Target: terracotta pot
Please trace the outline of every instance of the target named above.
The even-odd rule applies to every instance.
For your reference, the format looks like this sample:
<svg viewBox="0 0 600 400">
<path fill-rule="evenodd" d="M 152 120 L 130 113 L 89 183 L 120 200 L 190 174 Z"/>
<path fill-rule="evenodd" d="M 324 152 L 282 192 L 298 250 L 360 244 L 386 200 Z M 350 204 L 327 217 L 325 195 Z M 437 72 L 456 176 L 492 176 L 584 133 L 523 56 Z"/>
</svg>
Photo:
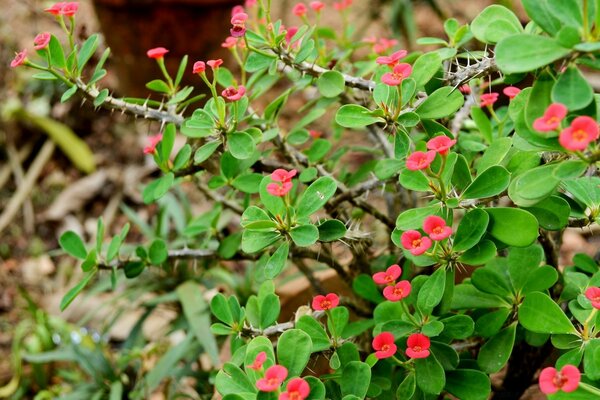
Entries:
<svg viewBox="0 0 600 400">
<path fill-rule="evenodd" d="M 119 79 L 119 91 L 127 96 L 146 97 L 149 93 L 144 84 L 153 79 L 160 78 L 161 74 L 155 62 L 146 56 L 146 50 L 156 47 L 164 47 L 171 50 L 164 59 L 168 70 L 174 77 L 180 60 L 186 53 L 189 57 L 189 64 L 182 84 L 197 84 L 199 79 L 192 77 L 191 66 L 194 61 L 228 57 L 228 52 L 220 46 L 229 33 L 231 10 L 233 6 L 241 4 L 243 0 L 93 0 L 95 10 L 107 43 L 112 52 L 111 69 L 116 72 Z"/>
</svg>

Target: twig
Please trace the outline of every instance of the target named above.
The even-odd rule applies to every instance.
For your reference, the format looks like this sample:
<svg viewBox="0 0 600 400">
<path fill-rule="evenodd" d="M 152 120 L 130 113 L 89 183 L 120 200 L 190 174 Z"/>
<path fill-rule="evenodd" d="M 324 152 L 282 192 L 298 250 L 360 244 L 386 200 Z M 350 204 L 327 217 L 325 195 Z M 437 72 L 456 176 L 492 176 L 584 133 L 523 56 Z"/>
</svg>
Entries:
<svg viewBox="0 0 600 400">
<path fill-rule="evenodd" d="M 460 66 L 458 70 L 447 74 L 449 83 L 453 86 L 457 87 L 476 77 L 485 76 L 497 71 L 498 70 L 494 57 L 488 57 L 478 62 L 468 66 Z"/>
<path fill-rule="evenodd" d="M 12 169 L 17 187 L 23 184 L 24 178 L 24 173 L 20 160 L 19 162 L 18 152 L 10 139 L 7 143 L 7 151 L 10 165 Z M 31 200 L 28 195 L 23 202 L 23 217 L 25 232 L 32 235 L 35 229 L 34 210 Z"/>
<path fill-rule="evenodd" d="M 33 143 L 28 141 L 25 145 L 20 148 L 18 152 L 17 159 L 19 163 L 23 163 L 28 156 L 30 155 L 33 148 Z M 0 189 L 4 186 L 10 177 L 11 175 L 11 169 L 10 165 L 4 165 L 0 170 Z"/>
<path fill-rule="evenodd" d="M 55 145 L 52 140 L 47 140 L 44 144 L 27 172 L 22 183 L 11 198 L 4 211 L 0 216 L 0 232 L 2 232 L 15 216 L 20 206 L 27 197 L 33 188 L 44 166 L 48 162 L 54 151 Z"/>
<path fill-rule="evenodd" d="M 212 200 L 217 204 L 221 204 L 227 208 L 228 208 L 240 215 L 244 213 L 244 209 L 236 203 L 229 200 L 224 197 L 216 191 L 211 189 L 204 183 L 199 179 L 196 180 L 197 185 L 201 192 Z"/>
</svg>

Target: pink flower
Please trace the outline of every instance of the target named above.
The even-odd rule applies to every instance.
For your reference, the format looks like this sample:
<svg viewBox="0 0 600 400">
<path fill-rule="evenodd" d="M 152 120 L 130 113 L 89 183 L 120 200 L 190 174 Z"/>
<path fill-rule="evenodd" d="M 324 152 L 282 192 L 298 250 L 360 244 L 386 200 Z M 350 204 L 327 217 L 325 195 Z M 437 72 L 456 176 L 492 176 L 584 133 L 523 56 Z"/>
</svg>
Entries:
<svg viewBox="0 0 600 400">
<path fill-rule="evenodd" d="M 435 150 L 431 150 L 426 152 L 417 151 L 413 153 L 407 158 L 406 165 L 407 169 L 414 171 L 428 168 L 435 158 L 436 152 Z"/>
<path fill-rule="evenodd" d="M 536 119 L 533 124 L 533 128 L 538 131 L 543 132 L 553 131 L 560 127 L 560 124 L 567 114 L 568 110 L 563 104 L 559 103 L 553 103 L 548 106 L 542 117 Z"/>
<path fill-rule="evenodd" d="M 386 286 L 383 291 L 383 294 L 386 299 L 392 302 L 400 301 L 405 298 L 410 294 L 412 287 L 409 281 L 403 280 L 394 285 L 390 286 Z"/>
<path fill-rule="evenodd" d="M 65 3 L 60 12 L 60 14 L 69 17 L 73 17 L 78 10 L 79 4 L 78 2 L 68 2 L 66 3 Z"/>
<path fill-rule="evenodd" d="M 16 54 L 14 58 L 11 62 L 10 64 L 11 68 L 15 68 L 22 65 L 26 62 L 27 56 L 27 50 L 25 49 L 20 52 Z"/>
<path fill-rule="evenodd" d="M 290 182 L 291 182 L 292 178 L 297 174 L 297 170 L 293 169 L 289 171 L 284 170 L 286 169 L 279 169 L 281 168 L 274 170 L 271 175 L 271 179 L 274 181 L 283 183 Z"/>
<path fill-rule="evenodd" d="M 439 155 L 446 156 L 450 148 L 455 144 L 456 144 L 456 140 L 450 138 L 444 135 L 434 137 L 427 142 L 427 149 L 436 151 Z"/>
<path fill-rule="evenodd" d="M 240 5 L 237 5 L 232 8 L 231 15 L 232 17 L 236 15 L 237 14 L 244 13 L 245 11 L 244 7 Z"/>
<path fill-rule="evenodd" d="M 591 142 L 597 139 L 599 135 L 598 124 L 593 118 L 586 116 L 579 116 L 573 120 L 570 126 L 562 131 L 559 136 L 559 142 L 565 149 L 573 151 L 584 150 L 589 144 Z"/>
<path fill-rule="evenodd" d="M 147 51 L 147 57 L 159 60 L 157 59 L 163 59 L 164 55 L 168 53 L 170 51 L 169 50 L 163 47 L 156 47 L 158 48 L 154 48 Z"/>
<path fill-rule="evenodd" d="M 574 365 L 566 365 L 558 372 L 555 368 L 551 367 L 544 368 L 541 372 L 539 378 L 539 382 L 540 390 L 545 394 L 553 394 L 560 390 L 564 392 L 572 392 L 576 390 L 579 385 L 581 374 L 579 370 Z"/>
<path fill-rule="evenodd" d="M 326 295 L 318 295 L 313 298 L 312 305 L 313 310 L 322 311 L 329 310 L 338 306 L 339 304 L 339 297 L 334 293 L 330 293 Z"/>
<path fill-rule="evenodd" d="M 382 332 L 373 339 L 372 344 L 373 349 L 376 350 L 375 355 L 378 359 L 383 359 L 391 357 L 397 352 L 397 348 L 393 334 L 389 332 Z"/>
<path fill-rule="evenodd" d="M 47 32 L 45 32 L 37 35 L 34 39 L 34 49 L 37 50 L 41 50 L 47 47 L 49 43 L 51 38 L 51 34 Z"/>
<path fill-rule="evenodd" d="M 246 367 L 254 370 L 257 371 L 261 370 L 263 365 L 266 360 L 267 356 L 265 352 L 263 351 L 259 353 L 258 353 L 252 365 L 250 365 Z"/>
<path fill-rule="evenodd" d="M 245 2 L 245 6 L 246 8 L 250 8 L 256 5 L 257 4 L 257 0 L 246 0 Z"/>
<path fill-rule="evenodd" d="M 412 72 L 412 65 L 405 63 L 398 63 L 393 68 L 393 72 L 384 74 L 381 79 L 382 82 L 388 85 L 392 86 L 396 86 L 400 84 L 404 78 L 407 78 Z"/>
<path fill-rule="evenodd" d="M 230 49 L 236 47 L 238 40 L 236 37 L 230 36 L 225 39 L 225 40 L 221 45 L 221 47 Z"/>
<path fill-rule="evenodd" d="M 387 285 L 394 284 L 395 280 L 399 278 L 402 272 L 401 266 L 394 264 L 387 268 L 386 272 L 378 272 L 373 275 L 373 281 L 377 284 L 385 284 Z"/>
<path fill-rule="evenodd" d="M 281 197 L 285 196 L 292 188 L 294 183 L 290 182 L 285 182 L 281 184 L 275 183 L 269 183 L 266 187 L 267 192 L 272 195 L 274 196 Z"/>
<path fill-rule="evenodd" d="M 427 217 L 424 221 L 423 225 L 423 229 L 429 236 L 433 240 L 437 241 L 444 240 L 452 234 L 452 228 L 446 225 L 446 221 L 442 218 L 436 215 L 432 215 Z"/>
<path fill-rule="evenodd" d="M 294 36 L 298 31 L 298 27 L 293 26 L 288 28 L 287 27 L 285 38 L 286 42 L 288 46 L 291 44 L 292 44 L 291 41 Z M 296 39 L 295 44 L 298 44 L 298 40 L 297 41 Z"/>
<path fill-rule="evenodd" d="M 300 378 L 293 378 L 287 383 L 286 391 L 281 393 L 278 400 L 304 400 L 310 393 L 310 387 L 308 383 L 304 379 Z"/>
<path fill-rule="evenodd" d="M 158 144 L 162 140 L 163 136 L 162 133 L 160 133 L 149 137 L 149 141 L 148 139 L 149 144 L 143 150 L 144 154 L 151 154 L 155 152 Z"/>
<path fill-rule="evenodd" d="M 342 0 L 342 1 L 334 3 L 334 8 L 338 11 L 343 11 L 352 5 L 352 0 Z"/>
<path fill-rule="evenodd" d="M 309 130 L 309 135 L 314 139 L 316 139 L 322 136 L 322 132 L 321 131 L 313 130 Z"/>
<path fill-rule="evenodd" d="M 236 14 L 232 17 L 231 22 L 233 26 L 230 30 L 231 36 L 236 38 L 244 36 L 246 30 L 245 23 L 248 18 L 247 14 L 243 12 Z"/>
<path fill-rule="evenodd" d="M 485 93 L 480 96 L 480 101 L 481 99 L 480 106 L 482 107 L 491 106 L 497 101 L 498 97 L 498 93 Z"/>
<path fill-rule="evenodd" d="M 307 11 L 307 7 L 302 3 L 297 3 L 293 8 L 292 10 L 293 14 L 301 18 L 305 16 Z"/>
<path fill-rule="evenodd" d="M 399 60 L 403 58 L 407 55 L 407 51 L 405 50 L 400 50 L 398 51 L 393 53 L 392 55 L 388 56 L 383 56 L 377 57 L 376 62 L 377 64 L 386 65 L 387 65 L 393 68 L 398 62 Z"/>
<path fill-rule="evenodd" d="M 235 101 L 239 100 L 245 95 L 246 91 L 245 87 L 241 85 L 236 88 L 234 87 L 229 87 L 222 91 L 221 95 L 227 99 L 227 100 L 231 101 Z"/>
<path fill-rule="evenodd" d="M 44 10 L 44 11 L 56 16 L 60 15 L 63 8 L 67 3 L 65 2 L 58 2 L 51 6 L 51 7 Z"/>
<path fill-rule="evenodd" d="M 218 68 L 219 68 L 219 66 L 223 64 L 223 60 L 221 59 L 218 59 L 214 60 L 210 60 L 205 63 L 208 65 L 214 70 Z"/>
<path fill-rule="evenodd" d="M 471 93 L 471 86 L 470 88 L 469 84 L 464 84 L 459 87 L 459 91 L 464 94 L 467 95 Z"/>
<path fill-rule="evenodd" d="M 422 236 L 420 232 L 415 230 L 409 230 L 404 232 L 401 236 L 401 242 L 403 246 L 406 250 L 409 250 L 411 254 L 416 256 L 420 255 L 424 253 L 431 247 L 432 243 L 431 239 L 425 236 Z"/>
<path fill-rule="evenodd" d="M 319 1 L 312 1 L 311 3 L 310 1 L 310 6 L 314 11 L 318 13 L 319 12 L 325 7 L 325 4 L 323 2 Z"/>
<path fill-rule="evenodd" d="M 513 86 L 508 86 L 503 89 L 503 93 L 512 100 L 515 97 L 521 92 L 521 89 L 518 88 Z"/>
<path fill-rule="evenodd" d="M 279 365 L 274 365 L 266 370 L 264 378 L 259 379 L 256 383 L 257 388 L 261 391 L 266 392 L 273 392 L 278 390 L 280 386 L 286 378 L 288 374 L 287 368 Z"/>
<path fill-rule="evenodd" d="M 586 290 L 585 294 L 586 298 L 591 301 L 593 307 L 597 309 L 600 309 L 600 287 L 590 287 Z"/>
<path fill-rule="evenodd" d="M 196 74 L 202 74 L 204 73 L 206 68 L 206 64 L 202 61 L 198 61 L 193 64 L 193 73 Z"/>
<path fill-rule="evenodd" d="M 430 341 L 428 337 L 420 333 L 416 333 L 409 336 L 407 343 L 406 355 L 411 358 L 425 358 L 430 355 L 430 351 L 428 350 L 430 347 Z"/>
<path fill-rule="evenodd" d="M 382 38 L 373 46 L 373 51 L 378 54 L 382 54 L 388 50 L 388 49 L 392 48 L 398 44 L 398 41 L 394 39 L 390 39 Z"/>
</svg>

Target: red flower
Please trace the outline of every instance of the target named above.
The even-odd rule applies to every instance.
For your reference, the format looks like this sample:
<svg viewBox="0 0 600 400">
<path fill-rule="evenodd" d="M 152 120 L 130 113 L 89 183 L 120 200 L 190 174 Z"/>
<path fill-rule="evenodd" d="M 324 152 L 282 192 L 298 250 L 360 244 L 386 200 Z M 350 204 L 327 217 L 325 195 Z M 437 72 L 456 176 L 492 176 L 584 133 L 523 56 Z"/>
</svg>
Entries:
<svg viewBox="0 0 600 400">
<path fill-rule="evenodd" d="M 310 4 L 310 6 L 314 11 L 318 13 L 319 12 L 325 7 L 325 4 L 323 2 L 319 1 L 312 1 Z"/>
<path fill-rule="evenodd" d="M 50 41 L 51 37 L 50 33 L 45 32 L 37 35 L 34 39 L 34 49 L 37 50 L 41 50 L 47 47 Z"/>
<path fill-rule="evenodd" d="M 206 64 L 202 61 L 198 61 L 193 64 L 193 73 L 196 74 L 202 74 L 204 73 L 206 68 Z"/>
<path fill-rule="evenodd" d="M 424 221 L 423 226 L 423 230 L 429 235 L 432 240 L 438 241 L 448 238 L 452 233 L 452 228 L 446 225 L 446 221 L 442 218 L 436 215 L 432 215 L 427 217 Z"/>
<path fill-rule="evenodd" d="M 162 59 L 166 53 L 167 54 L 169 50 L 163 47 L 156 47 L 158 48 L 154 48 L 147 51 L 147 57 L 159 60 L 157 59 Z"/>
<path fill-rule="evenodd" d="M 78 2 L 68 2 L 66 3 L 65 3 L 60 12 L 60 14 L 69 17 L 73 17 L 78 10 L 79 4 Z"/>
<path fill-rule="evenodd" d="M 275 181 L 284 183 L 287 182 L 291 182 L 292 178 L 297 174 L 297 170 L 293 169 L 289 171 L 284 170 L 286 169 L 279 169 L 281 168 L 274 170 L 271 175 L 271 179 Z"/>
<path fill-rule="evenodd" d="M 285 39 L 288 46 L 292 44 L 292 42 L 291 44 L 292 39 L 298 31 L 298 27 L 293 26 L 288 28 L 287 27 L 286 32 Z M 294 43 L 294 44 L 298 44 L 299 43 L 297 39 Z"/>
<path fill-rule="evenodd" d="M 240 5 L 237 5 L 232 8 L 231 15 L 232 17 L 240 13 L 244 13 L 245 11 L 244 7 Z"/>
<path fill-rule="evenodd" d="M 470 88 L 469 84 L 464 84 L 459 87 L 459 91 L 464 94 L 467 95 L 471 93 L 471 86 Z"/>
<path fill-rule="evenodd" d="M 581 374 L 579 370 L 574 365 L 566 365 L 558 372 L 555 368 L 551 367 L 544 368 L 541 372 L 539 378 L 539 382 L 540 390 L 545 394 L 553 394 L 560 390 L 564 392 L 572 392 L 576 390 L 580 382 Z"/>
<path fill-rule="evenodd" d="M 231 36 L 236 38 L 244 36 L 246 30 L 245 23 L 248 18 L 247 14 L 243 12 L 236 14 L 232 17 L 231 22 L 233 26 L 230 30 Z"/>
<path fill-rule="evenodd" d="M 144 154 L 150 154 L 155 152 L 156 151 L 156 147 L 163 137 L 162 133 L 160 133 L 149 137 L 149 143 L 143 150 Z"/>
<path fill-rule="evenodd" d="M 593 307 L 597 309 L 600 309 L 600 287 L 590 287 L 586 290 L 585 294 L 586 298 L 591 301 Z"/>
<path fill-rule="evenodd" d="M 44 10 L 44 11 L 56 16 L 60 15 L 63 8 L 67 3 L 65 2 L 58 2 L 51 6 L 51 7 Z"/>
<path fill-rule="evenodd" d="M 397 352 L 397 348 L 393 334 L 389 332 L 382 332 L 373 339 L 372 344 L 373 349 L 376 350 L 375 355 L 378 359 L 382 359 L 392 357 Z"/>
<path fill-rule="evenodd" d="M 455 144 L 456 144 L 456 140 L 450 138 L 444 135 L 434 137 L 427 142 L 427 149 L 436 151 L 438 153 L 443 156 L 447 154 L 450 148 Z"/>
<path fill-rule="evenodd" d="M 209 60 L 205 63 L 208 65 L 214 70 L 218 68 L 219 68 L 219 66 L 223 64 L 223 60 L 221 59 L 217 59 L 215 60 Z"/>
<path fill-rule="evenodd" d="M 387 268 L 386 272 L 378 272 L 373 275 L 373 281 L 377 284 L 384 284 L 389 285 L 394 283 L 396 279 L 400 277 L 402 270 L 400 266 L 395 264 Z"/>
<path fill-rule="evenodd" d="M 252 365 L 246 367 L 257 371 L 261 369 L 267 357 L 266 353 L 263 351 L 259 353 L 258 353 Z"/>
<path fill-rule="evenodd" d="M 302 3 L 297 3 L 293 8 L 292 10 L 293 14 L 299 17 L 304 17 L 306 14 L 307 10 L 306 6 Z"/>
<path fill-rule="evenodd" d="M 278 400 L 304 400 L 309 395 L 310 391 L 310 387 L 308 383 L 304 379 L 300 378 L 293 378 L 287 383 L 286 391 L 281 393 Z"/>
<path fill-rule="evenodd" d="M 377 64 L 386 65 L 393 68 L 398 62 L 399 60 L 403 58 L 407 55 L 407 51 L 405 50 L 400 50 L 398 51 L 393 53 L 392 55 L 388 56 L 383 56 L 377 57 L 376 62 Z"/>
<path fill-rule="evenodd" d="M 567 114 L 567 107 L 560 103 L 553 103 L 547 108 L 542 117 L 536 119 L 533 124 L 533 128 L 538 131 L 544 132 L 553 131 L 559 127 L 561 122 Z"/>
<path fill-rule="evenodd" d="M 293 186 L 292 182 L 286 182 L 281 184 L 275 183 L 269 183 L 266 187 L 267 192 L 272 195 L 274 196 L 281 197 L 285 196 L 292 188 Z"/>
<path fill-rule="evenodd" d="M 430 351 L 428 350 L 430 347 L 430 341 L 428 337 L 420 333 L 416 333 L 409 336 L 407 343 L 406 355 L 411 358 L 425 358 L 430 355 Z"/>
<path fill-rule="evenodd" d="M 413 153 L 407 158 L 406 165 L 407 169 L 414 171 L 428 168 L 435 158 L 436 152 L 437 151 L 432 150 L 425 152 L 417 151 Z"/>
<path fill-rule="evenodd" d="M 487 93 L 481 95 L 480 98 L 481 101 L 480 104 L 481 107 L 490 106 L 494 104 L 497 100 L 499 95 L 497 94 L 499 93 Z"/>
<path fill-rule="evenodd" d="M 322 311 L 329 310 L 338 306 L 339 304 L 339 297 L 334 293 L 330 293 L 324 296 L 322 295 L 318 295 L 313 298 L 312 305 L 313 310 Z"/>
<path fill-rule="evenodd" d="M 573 151 L 584 150 L 589 144 L 591 142 L 597 139 L 599 135 L 598 124 L 593 118 L 586 116 L 581 116 L 574 119 L 569 127 L 563 130 L 562 131 L 559 136 L 559 142 L 565 149 Z"/>
<path fill-rule="evenodd" d="M 431 239 L 425 236 L 423 237 L 419 231 L 413 230 L 409 230 L 404 232 L 401 236 L 401 242 L 404 248 L 410 251 L 411 254 L 416 256 L 420 255 L 424 253 L 431 247 L 432 243 Z"/>
<path fill-rule="evenodd" d="M 241 85 L 236 88 L 234 87 L 229 87 L 222 91 L 221 95 L 227 99 L 227 100 L 231 101 L 235 101 L 239 100 L 245 95 L 246 91 L 245 87 Z"/>
<path fill-rule="evenodd" d="M 16 54 L 14 58 L 11 62 L 10 64 L 11 68 L 15 68 L 24 64 L 26 60 L 27 54 L 27 50 L 25 49 L 20 52 Z"/>
<path fill-rule="evenodd" d="M 322 132 L 317 130 L 309 130 L 309 135 L 314 139 L 316 139 L 322 136 Z"/>
<path fill-rule="evenodd" d="M 386 286 L 383 291 L 383 294 L 386 299 L 393 302 L 399 301 L 405 298 L 410 294 L 412 287 L 409 281 L 403 280 L 394 285 L 390 286 Z"/>
<path fill-rule="evenodd" d="M 521 89 L 518 88 L 513 86 L 508 86 L 503 89 L 503 93 L 512 100 L 515 97 L 521 92 Z"/>
<path fill-rule="evenodd" d="M 405 63 L 401 63 L 395 65 L 392 72 L 384 74 L 381 79 L 382 82 L 390 86 L 396 86 L 400 84 L 404 78 L 406 78 L 411 75 L 412 71 L 412 65 Z"/>
<path fill-rule="evenodd" d="M 256 383 L 257 388 L 261 391 L 266 392 L 270 392 L 277 391 L 282 383 L 287 378 L 288 372 L 286 368 L 282 366 L 278 365 L 274 365 L 266 370 L 264 378 L 259 379 Z"/>
</svg>

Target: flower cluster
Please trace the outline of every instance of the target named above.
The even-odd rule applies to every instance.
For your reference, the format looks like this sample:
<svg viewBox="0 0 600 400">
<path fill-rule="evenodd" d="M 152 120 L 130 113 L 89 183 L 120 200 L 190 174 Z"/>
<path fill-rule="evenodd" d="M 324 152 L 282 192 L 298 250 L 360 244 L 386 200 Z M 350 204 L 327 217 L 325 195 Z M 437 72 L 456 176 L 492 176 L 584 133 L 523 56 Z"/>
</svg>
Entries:
<svg viewBox="0 0 600 400">
<path fill-rule="evenodd" d="M 448 154 L 449 150 L 456 142 L 456 140 L 444 135 L 440 135 L 431 139 L 427 142 L 426 146 L 429 151 L 426 152 L 420 151 L 413 152 L 410 156 L 407 157 L 406 165 L 407 169 L 414 171 L 427 169 L 435 159 L 436 153 L 443 157 L 444 157 Z"/>
<path fill-rule="evenodd" d="M 430 354 L 429 347 L 430 349 L 430 338 L 421 333 L 410 334 L 407 340 L 407 347 L 405 351 L 406 356 L 412 359 L 427 358 Z M 372 346 L 375 351 L 376 358 L 381 359 L 389 358 L 394 356 L 397 350 L 397 346 L 395 343 L 395 339 L 392 333 L 388 332 L 382 332 L 373 339 Z"/>
<path fill-rule="evenodd" d="M 588 116 L 578 116 L 572 120 L 570 126 L 561 130 L 558 139 L 561 146 L 570 151 L 581 151 L 586 149 L 588 145 L 599 138 L 600 134 L 596 120 Z M 567 107 L 559 103 L 552 103 L 545 111 L 542 116 L 534 120 L 533 125 L 534 129 L 541 132 L 551 132 L 560 129 L 562 122 L 567 115 L 568 111 Z"/>
<path fill-rule="evenodd" d="M 373 52 L 377 54 L 383 54 L 390 49 L 398 45 L 398 41 L 395 39 L 380 38 L 378 39 L 375 37 L 370 37 L 363 39 L 363 43 L 368 43 L 372 45 Z"/>
<path fill-rule="evenodd" d="M 274 196 L 283 197 L 291 190 L 293 186 L 292 179 L 298 172 L 294 169 L 287 171 L 283 169 L 276 169 L 271 175 L 271 179 L 276 182 L 269 183 L 266 188 L 268 193 Z"/>
<path fill-rule="evenodd" d="M 411 285 L 409 281 L 405 280 L 396 283 L 396 280 L 400 277 L 402 270 L 399 265 L 394 264 L 388 268 L 385 272 L 378 272 L 373 275 L 373 281 L 377 284 L 383 284 L 388 285 L 383 289 L 383 294 L 386 299 L 393 302 L 399 301 L 409 296 L 411 289 Z"/>
<path fill-rule="evenodd" d="M 433 215 L 426 218 L 423 224 L 423 231 L 429 235 L 429 237 L 422 235 L 418 230 L 409 230 L 404 232 L 401 236 L 401 242 L 403 247 L 413 255 L 418 256 L 426 252 L 431 247 L 432 241 L 440 241 L 449 237 L 452 233 L 452 228 L 446 225 L 446 221 L 439 216 Z"/>
<path fill-rule="evenodd" d="M 499 94 L 495 92 L 491 92 L 489 93 L 485 93 L 480 96 L 480 107 L 490 107 L 499 99 Z M 511 100 L 515 98 L 522 90 L 518 88 L 513 86 L 508 86 L 503 89 L 503 93 Z M 461 86 L 461 91 L 466 94 L 470 94 L 470 88 L 467 84 L 468 89 L 464 88 L 463 90 Z M 464 90 L 468 90 L 468 92 L 462 91 Z"/>
<path fill-rule="evenodd" d="M 545 394 L 552 394 L 561 390 L 564 392 L 573 392 L 578 388 L 581 377 L 580 371 L 574 365 L 566 365 L 559 371 L 552 367 L 545 368 L 540 372 L 539 381 L 540 390 Z"/>
<path fill-rule="evenodd" d="M 58 17 L 62 16 L 73 17 L 78 10 L 79 4 L 78 2 L 59 2 L 48 8 L 44 10 L 49 13 Z"/>
<path fill-rule="evenodd" d="M 276 392 L 280 390 L 281 385 L 286 379 L 288 375 L 288 370 L 284 366 L 278 365 L 273 365 L 266 370 L 263 377 L 256 381 L 256 387 L 263 392 Z M 297 377 L 289 380 L 286 386 L 286 390 L 279 395 L 279 400 L 304 400 L 310 393 L 310 386 L 304 379 Z M 266 353 L 261 351 L 257 356 L 253 364 L 247 367 L 256 371 L 262 371 L 262 365 L 266 359 Z"/>
<path fill-rule="evenodd" d="M 376 61 L 379 64 L 386 65 L 393 70 L 391 72 L 385 73 L 381 78 L 382 82 L 390 86 L 397 86 L 401 84 L 402 80 L 411 75 L 412 71 L 412 66 L 407 63 L 399 63 L 399 60 L 407 55 L 406 50 L 400 50 L 389 56 L 382 56 L 377 58 Z"/>
</svg>

